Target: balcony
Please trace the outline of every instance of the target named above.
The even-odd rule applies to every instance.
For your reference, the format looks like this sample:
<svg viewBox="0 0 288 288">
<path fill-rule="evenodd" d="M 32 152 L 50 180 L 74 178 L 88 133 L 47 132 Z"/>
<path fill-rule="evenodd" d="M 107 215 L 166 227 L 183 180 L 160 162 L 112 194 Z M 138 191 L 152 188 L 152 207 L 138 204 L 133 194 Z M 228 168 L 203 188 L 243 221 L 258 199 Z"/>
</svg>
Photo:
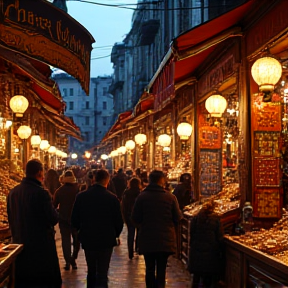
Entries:
<svg viewBox="0 0 288 288">
<path fill-rule="evenodd" d="M 152 44 L 154 41 L 155 37 L 158 32 L 160 25 L 160 21 L 155 19 L 151 19 L 142 23 L 141 27 L 140 25 L 139 38 L 139 46 L 143 46 Z"/>
</svg>

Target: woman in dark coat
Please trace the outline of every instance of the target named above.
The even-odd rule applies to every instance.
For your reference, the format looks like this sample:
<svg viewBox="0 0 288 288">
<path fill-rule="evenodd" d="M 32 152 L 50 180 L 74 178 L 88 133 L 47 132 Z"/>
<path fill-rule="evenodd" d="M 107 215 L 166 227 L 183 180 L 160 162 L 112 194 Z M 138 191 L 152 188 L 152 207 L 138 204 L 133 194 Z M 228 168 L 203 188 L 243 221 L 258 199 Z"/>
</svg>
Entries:
<svg viewBox="0 0 288 288">
<path fill-rule="evenodd" d="M 190 245 L 189 266 L 189 270 L 193 275 L 193 281 L 192 288 L 196 288 L 199 287 L 201 277 L 205 288 L 215 287 L 217 282 L 221 267 L 221 261 L 222 247 L 223 233 L 221 223 L 219 217 L 213 213 L 213 203 L 209 202 L 204 204 L 203 207 L 197 216 L 192 219 L 190 229 Z"/>
<path fill-rule="evenodd" d="M 127 226 L 128 231 L 127 242 L 129 255 L 129 259 L 133 259 L 133 251 L 134 245 L 135 233 L 136 231 L 135 250 L 136 251 L 138 250 L 137 235 L 138 234 L 136 229 L 131 220 L 131 217 L 134 205 L 136 199 L 140 193 L 140 185 L 141 187 L 140 179 L 136 178 L 131 178 L 128 184 L 128 189 L 125 190 L 122 197 L 122 202 L 121 204 L 123 219 Z"/>
</svg>

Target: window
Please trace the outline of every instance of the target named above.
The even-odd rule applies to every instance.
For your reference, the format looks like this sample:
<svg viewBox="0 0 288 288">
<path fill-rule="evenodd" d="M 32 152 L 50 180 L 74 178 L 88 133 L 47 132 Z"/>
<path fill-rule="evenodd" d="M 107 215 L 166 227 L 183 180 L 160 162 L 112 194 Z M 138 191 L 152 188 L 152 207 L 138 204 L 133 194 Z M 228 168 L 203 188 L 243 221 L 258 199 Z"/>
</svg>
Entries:
<svg viewBox="0 0 288 288">
<path fill-rule="evenodd" d="M 90 124 L 90 120 L 89 116 L 86 116 L 85 119 L 85 125 L 89 125 Z"/>
<path fill-rule="evenodd" d="M 86 109 L 89 109 L 89 101 L 86 101 Z"/>
<path fill-rule="evenodd" d="M 74 110 L 74 102 L 69 102 L 69 110 Z"/>
<path fill-rule="evenodd" d="M 107 125 L 107 117 L 103 117 L 103 120 L 102 118 L 103 121 L 102 123 L 104 127 L 105 126 Z"/>
<path fill-rule="evenodd" d="M 67 95 L 67 89 L 65 88 L 63 88 L 63 97 L 66 97 Z"/>
<path fill-rule="evenodd" d="M 103 110 L 107 110 L 107 102 L 103 102 Z"/>
<path fill-rule="evenodd" d="M 69 91 L 70 94 L 68 95 L 73 96 L 74 95 L 74 91 L 73 88 L 71 88 L 69 89 L 70 93 Z"/>
<path fill-rule="evenodd" d="M 106 95 L 108 91 L 108 88 L 107 87 L 103 87 L 103 95 Z"/>
</svg>

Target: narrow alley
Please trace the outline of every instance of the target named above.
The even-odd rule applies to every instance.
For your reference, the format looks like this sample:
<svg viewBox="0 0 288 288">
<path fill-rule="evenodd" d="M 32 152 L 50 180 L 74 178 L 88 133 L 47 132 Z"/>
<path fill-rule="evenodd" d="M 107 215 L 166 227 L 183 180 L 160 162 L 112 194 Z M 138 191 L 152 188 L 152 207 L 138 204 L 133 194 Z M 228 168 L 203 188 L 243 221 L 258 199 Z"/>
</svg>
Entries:
<svg viewBox="0 0 288 288">
<path fill-rule="evenodd" d="M 121 245 L 115 248 L 111 260 L 109 274 L 109 288 L 145 288 L 145 265 L 143 256 L 135 255 L 133 259 L 129 261 L 126 242 L 127 232 L 126 227 L 124 227 L 121 237 Z M 57 226 L 56 242 L 63 282 L 63 288 L 86 288 L 86 265 L 84 252 L 81 248 L 77 261 L 78 270 L 65 271 L 64 268 L 65 263 L 61 247 L 61 240 L 58 227 Z M 191 278 L 189 273 L 181 262 L 172 256 L 169 259 L 166 276 L 166 288 L 187 288 L 191 287 Z"/>
</svg>

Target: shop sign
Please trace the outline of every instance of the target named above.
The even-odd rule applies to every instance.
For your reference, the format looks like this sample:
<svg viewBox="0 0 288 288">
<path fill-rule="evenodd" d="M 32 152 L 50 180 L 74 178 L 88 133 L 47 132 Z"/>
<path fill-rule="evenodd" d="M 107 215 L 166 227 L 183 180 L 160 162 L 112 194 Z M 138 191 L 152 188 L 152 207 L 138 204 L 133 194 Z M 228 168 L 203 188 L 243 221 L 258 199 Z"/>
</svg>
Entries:
<svg viewBox="0 0 288 288">
<path fill-rule="evenodd" d="M 280 33 L 285 29 L 287 29 L 288 24 L 287 9 L 287 0 L 283 0 L 257 22 L 257 24 L 249 31 L 247 33 L 246 43 L 247 55 L 251 55 L 253 53 L 258 49 L 267 44 L 272 38 L 276 36 Z"/>
<path fill-rule="evenodd" d="M 227 79 L 234 73 L 235 59 L 234 55 L 231 55 L 222 59 L 216 67 L 201 77 L 198 83 L 198 89 L 199 97 L 203 96 L 204 95 L 208 92 L 215 88 L 226 79 Z"/>
<path fill-rule="evenodd" d="M 10 49 L 21 53 L 32 58 L 42 61 L 48 64 L 61 69 L 67 72 L 78 80 L 87 94 L 89 93 L 90 65 L 90 56 L 94 39 L 86 29 L 66 13 L 46 1 L 24 0 L 26 1 L 14 0 L 0 0 L 0 44 Z"/>
</svg>

